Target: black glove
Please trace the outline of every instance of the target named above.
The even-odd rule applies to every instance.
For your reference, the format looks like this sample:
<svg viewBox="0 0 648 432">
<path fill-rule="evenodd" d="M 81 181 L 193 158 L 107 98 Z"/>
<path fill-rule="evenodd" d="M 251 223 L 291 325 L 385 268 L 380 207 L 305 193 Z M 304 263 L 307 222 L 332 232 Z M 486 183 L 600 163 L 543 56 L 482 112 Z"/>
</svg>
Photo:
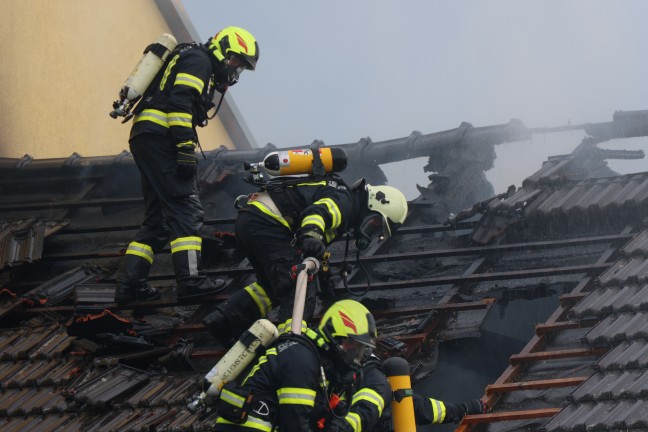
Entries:
<svg viewBox="0 0 648 432">
<path fill-rule="evenodd" d="M 482 414 L 486 412 L 486 406 L 481 399 L 475 399 L 464 402 L 460 404 L 461 407 L 464 411 L 464 415 L 477 414 Z"/>
<path fill-rule="evenodd" d="M 193 178 L 197 172 L 197 160 L 195 152 L 195 145 L 193 142 L 189 141 L 177 145 L 178 152 L 177 155 L 177 164 L 176 173 L 179 177 L 186 178 Z"/>
<path fill-rule="evenodd" d="M 339 418 L 333 417 L 324 423 L 323 432 L 352 432 L 353 428 L 348 421 L 344 420 L 344 418 Z"/>
<path fill-rule="evenodd" d="M 299 233 L 297 238 L 299 247 L 301 248 L 304 257 L 313 257 L 317 259 L 321 259 L 326 249 L 326 247 L 322 240 L 323 238 L 322 234 L 315 229 L 311 230 L 303 230 Z"/>
</svg>

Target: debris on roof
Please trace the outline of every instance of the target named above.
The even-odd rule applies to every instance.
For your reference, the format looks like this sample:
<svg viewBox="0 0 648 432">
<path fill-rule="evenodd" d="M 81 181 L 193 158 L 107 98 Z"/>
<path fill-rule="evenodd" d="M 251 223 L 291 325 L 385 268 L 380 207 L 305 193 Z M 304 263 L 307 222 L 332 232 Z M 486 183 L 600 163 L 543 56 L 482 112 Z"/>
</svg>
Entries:
<svg viewBox="0 0 648 432">
<path fill-rule="evenodd" d="M 484 321 L 494 309 L 503 310 L 515 299 L 537 299 L 561 292 L 555 312 L 535 329 L 536 333 L 522 351 L 510 353 L 508 369 L 484 391 L 491 410 L 488 414 L 465 417 L 459 430 L 583 430 L 585 414 L 600 428 L 643 427 L 647 414 L 635 407 L 646 398 L 643 370 L 646 363 L 645 279 L 648 235 L 643 215 L 648 207 L 648 178 L 645 173 L 618 176 L 602 168 L 609 157 L 642 157 L 638 152 L 602 151 L 594 145 L 607 139 L 648 134 L 643 128 L 648 121 L 644 114 L 617 113 L 610 124 L 580 126 L 597 133 L 570 155 L 552 158 L 518 187 L 496 196 L 482 173 L 493 164 L 494 146 L 552 130 L 528 130 L 519 122 L 482 128 L 464 124 L 454 130 L 376 143 L 367 138 L 344 146 L 353 165 L 345 175 L 365 175 L 385 181 L 378 164 L 405 158 L 429 156 L 430 183 L 412 203 L 409 219 L 388 241 L 370 246 L 359 259 L 363 267 L 345 260 L 343 241 L 331 245 L 334 292 L 339 296 L 359 298 L 375 315 L 379 329 L 378 353 L 408 358 L 415 383 L 435 372 L 442 344 L 480 338 Z M 227 290 L 191 305 L 176 303 L 168 248 L 156 257 L 150 280 L 162 293 L 162 300 L 118 306 L 113 302 L 115 275 L 125 248 L 140 222 L 144 203 L 135 186 L 140 178 L 129 154 L 99 158 L 74 157 L 57 160 L 0 160 L 0 181 L 16 184 L 12 190 L 2 189 L 2 262 L 0 308 L 0 426 L 17 430 L 207 430 L 216 413 L 190 414 L 186 402 L 199 391 L 202 377 L 225 352 L 199 322 L 216 304 L 253 280 L 253 271 L 232 240 L 234 217 L 232 198 L 252 190 L 240 178 L 243 160 L 260 160 L 273 146 L 243 151 L 215 150 L 200 164 L 201 198 L 205 204 L 205 272 L 227 279 Z M 20 232 L 34 239 L 32 249 L 5 246 Z M 348 265 L 348 284 L 342 282 L 339 270 Z"/>
</svg>

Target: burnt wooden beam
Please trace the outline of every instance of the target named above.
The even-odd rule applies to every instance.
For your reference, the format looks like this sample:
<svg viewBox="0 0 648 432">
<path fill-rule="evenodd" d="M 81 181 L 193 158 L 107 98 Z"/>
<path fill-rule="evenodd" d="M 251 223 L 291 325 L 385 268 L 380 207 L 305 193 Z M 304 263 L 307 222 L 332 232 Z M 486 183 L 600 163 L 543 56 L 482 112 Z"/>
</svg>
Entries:
<svg viewBox="0 0 648 432">
<path fill-rule="evenodd" d="M 535 331 L 537 335 L 541 335 L 569 329 L 586 328 L 592 327 L 594 325 L 599 321 L 597 320 L 583 320 L 581 321 L 561 321 L 553 323 L 549 323 L 537 324 L 535 327 Z"/>
<path fill-rule="evenodd" d="M 487 308 L 493 301 L 492 299 L 485 299 L 480 301 L 460 303 L 453 303 L 442 305 L 437 305 L 427 306 L 419 308 L 413 307 L 372 310 L 372 315 L 376 318 L 389 318 L 403 316 L 407 316 L 415 314 L 422 314 L 433 310 L 437 310 L 447 312 L 452 312 L 466 310 L 474 310 Z M 206 329 L 203 324 L 181 324 L 173 330 L 187 332 L 202 331 Z M 315 321 L 322 317 L 320 314 L 313 317 Z M 415 335 L 415 339 L 419 337 Z"/>
<path fill-rule="evenodd" d="M 414 351 L 418 348 L 418 344 L 424 341 L 426 334 L 413 334 L 411 335 L 404 335 L 394 336 L 394 338 L 403 342 L 408 346 L 409 352 L 405 352 L 405 357 L 409 356 Z M 227 349 L 221 348 L 217 348 L 215 349 L 209 349 L 195 350 L 190 354 L 190 358 L 195 359 L 213 359 L 221 357 L 227 352 Z"/>
<path fill-rule="evenodd" d="M 552 248 L 560 248 L 592 244 L 625 242 L 631 239 L 631 235 L 608 235 L 602 236 L 588 237 L 557 241 L 531 242 L 467 248 L 460 248 L 391 254 L 384 254 L 360 257 L 360 262 L 365 263 L 386 262 L 422 259 L 477 255 L 481 256 L 514 251 L 547 249 Z M 53 260 L 65 260 L 99 258 L 120 256 L 118 253 L 110 254 L 98 252 L 88 252 L 86 253 L 73 253 L 45 254 L 42 259 Z M 331 266 L 339 266 L 345 260 L 338 259 L 329 261 Z M 433 226 L 428 227 L 411 227 L 421 230 L 432 230 Z M 159 253 L 170 253 L 169 247 Z M 405 234 L 401 228 L 395 234 Z M 220 273 L 229 269 L 218 269 Z M 217 223 L 225 223 L 226 219 Z M 83 231 L 87 233 L 93 231 Z"/>
<path fill-rule="evenodd" d="M 25 203 L 13 203 L 2 205 L 0 207 L 0 212 L 29 211 L 47 209 L 68 209 L 77 208 L 96 207 L 113 206 L 128 205 L 143 204 L 143 198 L 123 198 L 119 199 L 96 199 L 82 200 L 56 201 Z"/>
<path fill-rule="evenodd" d="M 451 284 L 474 283 L 489 281 L 521 279 L 528 278 L 571 274 L 600 272 L 609 268 L 611 264 L 591 264 L 574 266 L 556 267 L 503 272 L 481 273 L 469 275 L 447 276 L 434 278 L 414 279 L 406 281 L 372 282 L 371 289 L 376 290 L 386 290 L 422 287 Z M 366 288 L 366 284 L 352 284 L 347 287 L 352 290 L 358 290 Z M 341 293 L 345 291 L 345 288 L 336 288 L 335 291 Z"/>
<path fill-rule="evenodd" d="M 584 298 L 588 293 L 586 292 L 580 292 L 578 293 L 571 293 L 562 295 L 558 298 L 562 305 L 563 304 L 570 306 L 578 302 Z"/>
<path fill-rule="evenodd" d="M 529 381 L 488 385 L 486 388 L 486 394 L 499 393 L 506 393 L 515 391 L 538 390 L 561 387 L 569 387 L 578 386 L 588 379 L 588 377 L 572 377 L 574 378 L 553 379 Z"/>
<path fill-rule="evenodd" d="M 504 244 L 500 245 L 465 248 L 455 248 L 451 249 L 401 253 L 397 254 L 398 259 L 405 260 L 435 258 L 456 256 L 485 255 L 515 251 L 547 249 L 552 248 L 560 248 L 593 244 L 623 242 L 628 241 L 634 237 L 630 235 L 606 235 L 571 239 L 567 240 Z M 396 260 L 394 254 L 385 254 L 381 255 L 374 255 L 370 257 L 361 257 L 359 261 L 368 263 L 372 262 L 391 261 Z M 331 260 L 331 264 L 337 263 L 338 261 Z"/>
<path fill-rule="evenodd" d="M 522 354 L 515 354 L 510 357 L 510 364 L 515 365 L 522 363 L 569 358 L 579 357 L 600 356 L 604 354 L 609 350 L 605 349 L 588 349 L 590 348 L 580 349 L 576 349 L 545 351 L 541 351 Z"/>
<path fill-rule="evenodd" d="M 520 374 L 525 363 L 510 364 L 495 382 L 495 385 L 509 383 L 516 379 Z M 546 334 L 537 335 L 536 333 L 519 354 L 525 354 L 537 351 L 546 345 Z M 546 323 L 550 324 L 564 320 L 570 309 L 562 303 L 547 320 Z M 576 295 L 583 293 L 589 290 L 595 279 L 589 276 L 582 279 L 570 293 Z M 617 247 L 610 247 L 597 259 L 597 264 L 601 264 L 606 263 L 611 256 L 616 252 Z M 484 395 L 482 398 L 486 405 L 492 407 L 498 398 L 496 392 L 489 395 Z M 456 431 L 466 432 L 472 429 L 472 425 L 462 422 Z M 627 234 L 631 232 L 631 227 L 626 227 L 621 234 Z"/>
<path fill-rule="evenodd" d="M 23 313 L 34 314 L 50 312 L 61 313 L 72 313 L 80 307 L 103 309 L 108 309 L 112 311 L 129 310 L 141 310 L 162 308 L 198 304 L 202 304 L 208 302 L 220 302 L 230 297 L 229 295 L 221 294 L 207 296 L 188 302 L 178 303 L 176 299 L 165 299 L 137 302 L 133 302 L 121 305 L 114 303 L 98 304 L 94 305 L 90 304 L 41 307 L 26 308 L 19 312 Z"/>
<path fill-rule="evenodd" d="M 523 410 L 517 411 L 509 411 L 485 414 L 469 415 L 463 417 L 461 425 L 454 432 L 467 431 L 462 426 L 471 424 L 490 423 L 506 421 L 521 420 L 552 417 L 562 410 L 562 408 L 546 408 L 544 409 Z"/>
</svg>

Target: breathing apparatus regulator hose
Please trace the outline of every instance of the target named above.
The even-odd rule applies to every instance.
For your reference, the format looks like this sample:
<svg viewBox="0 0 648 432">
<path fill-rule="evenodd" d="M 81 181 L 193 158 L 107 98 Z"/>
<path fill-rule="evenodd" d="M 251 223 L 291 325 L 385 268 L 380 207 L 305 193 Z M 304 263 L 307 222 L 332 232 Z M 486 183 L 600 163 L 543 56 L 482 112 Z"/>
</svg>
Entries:
<svg viewBox="0 0 648 432">
<path fill-rule="evenodd" d="M 359 292 L 354 292 L 349 288 L 347 279 L 348 271 L 347 272 L 348 266 L 347 261 L 349 250 L 349 246 L 351 234 L 347 232 L 346 235 L 346 240 L 344 258 L 342 264 L 341 272 L 343 284 L 346 290 L 351 296 L 360 297 L 364 296 L 370 290 L 371 284 L 370 280 L 369 275 L 365 267 L 360 260 L 360 249 L 357 250 L 356 255 L 356 262 L 364 274 L 366 279 L 367 284 L 366 288 Z"/>
</svg>

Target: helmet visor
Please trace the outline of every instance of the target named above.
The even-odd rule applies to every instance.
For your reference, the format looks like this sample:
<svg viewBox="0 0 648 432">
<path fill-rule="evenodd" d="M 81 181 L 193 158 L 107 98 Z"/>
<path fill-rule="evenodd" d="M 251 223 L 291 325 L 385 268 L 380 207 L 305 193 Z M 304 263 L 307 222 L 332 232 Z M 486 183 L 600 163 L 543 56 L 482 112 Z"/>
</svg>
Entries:
<svg viewBox="0 0 648 432">
<path fill-rule="evenodd" d="M 375 237 L 379 237 L 380 240 L 384 240 L 390 237 L 391 233 L 388 224 L 383 215 L 377 212 L 372 212 L 363 219 L 360 225 L 359 230 L 360 236 L 370 240 Z"/>
<path fill-rule="evenodd" d="M 364 359 L 369 358 L 372 352 L 373 347 L 361 341 L 350 338 L 345 338 L 342 342 L 340 347 L 343 352 L 343 355 L 345 363 L 352 366 L 362 366 Z"/>
<path fill-rule="evenodd" d="M 231 54 L 228 59 L 226 67 L 229 85 L 235 84 L 238 80 L 240 75 L 246 68 L 246 64 L 241 57 L 235 54 Z"/>
</svg>

